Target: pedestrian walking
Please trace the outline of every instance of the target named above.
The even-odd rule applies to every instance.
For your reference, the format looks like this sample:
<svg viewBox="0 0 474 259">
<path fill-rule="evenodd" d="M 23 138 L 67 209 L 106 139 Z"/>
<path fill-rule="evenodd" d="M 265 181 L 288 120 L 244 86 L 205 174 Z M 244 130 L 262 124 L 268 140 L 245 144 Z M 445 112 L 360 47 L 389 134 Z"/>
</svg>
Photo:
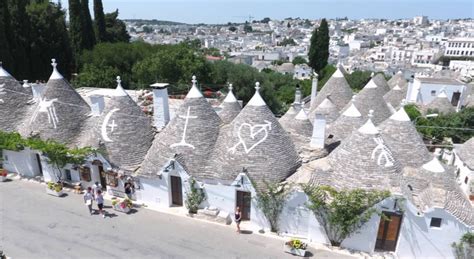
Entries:
<svg viewBox="0 0 474 259">
<path fill-rule="evenodd" d="M 235 220 L 237 227 L 237 232 L 240 233 L 241 229 L 240 231 L 241 214 L 241 212 L 239 207 L 236 207 L 235 216 Z"/>
<path fill-rule="evenodd" d="M 93 186 L 93 195 L 96 196 L 97 196 L 97 194 L 99 190 L 102 191 L 102 187 L 100 183 L 96 181 Z"/>
<path fill-rule="evenodd" d="M 125 193 L 130 200 L 132 200 L 132 196 L 134 189 L 134 187 L 130 180 L 128 180 L 124 185 L 124 187 Z"/>
<path fill-rule="evenodd" d="M 103 211 L 103 207 L 104 199 L 102 195 L 102 191 L 100 190 L 97 191 L 96 200 L 99 211 L 99 215 L 100 214 L 105 218 L 106 214 L 105 216 L 105 211 Z"/>
<path fill-rule="evenodd" d="M 94 197 L 93 198 L 92 188 L 90 187 L 88 187 L 86 192 L 83 196 L 85 205 L 89 207 L 88 208 L 91 216 L 93 213 L 92 205 L 93 201 Z"/>
</svg>

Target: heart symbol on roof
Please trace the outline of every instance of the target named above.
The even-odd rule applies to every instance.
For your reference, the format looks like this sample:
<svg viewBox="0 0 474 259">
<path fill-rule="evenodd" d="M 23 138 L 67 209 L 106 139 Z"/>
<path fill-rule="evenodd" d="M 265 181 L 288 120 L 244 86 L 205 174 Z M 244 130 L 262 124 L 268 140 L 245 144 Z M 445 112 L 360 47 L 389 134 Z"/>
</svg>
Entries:
<svg viewBox="0 0 474 259">
<path fill-rule="evenodd" d="M 237 133 L 238 139 L 239 137 L 239 142 L 231 148 L 230 147 L 229 152 L 235 153 L 238 146 L 241 145 L 243 146 L 245 153 L 249 154 L 248 153 L 260 144 L 265 141 L 268 136 L 268 130 L 271 130 L 271 122 L 265 120 L 265 124 L 260 124 L 252 125 L 248 123 L 242 123 L 239 127 Z"/>
</svg>

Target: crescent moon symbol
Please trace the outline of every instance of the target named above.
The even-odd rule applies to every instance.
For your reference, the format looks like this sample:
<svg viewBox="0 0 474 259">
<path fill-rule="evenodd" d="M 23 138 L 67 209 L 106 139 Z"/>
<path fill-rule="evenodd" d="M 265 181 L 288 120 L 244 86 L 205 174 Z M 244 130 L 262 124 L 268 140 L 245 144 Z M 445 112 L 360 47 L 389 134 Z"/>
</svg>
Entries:
<svg viewBox="0 0 474 259">
<path fill-rule="evenodd" d="M 115 112 L 121 110 L 116 108 L 116 109 L 111 110 L 105 117 L 101 127 L 101 133 L 104 140 L 104 141 L 109 142 L 114 142 L 108 137 L 107 132 L 107 125 L 111 117 Z"/>
</svg>

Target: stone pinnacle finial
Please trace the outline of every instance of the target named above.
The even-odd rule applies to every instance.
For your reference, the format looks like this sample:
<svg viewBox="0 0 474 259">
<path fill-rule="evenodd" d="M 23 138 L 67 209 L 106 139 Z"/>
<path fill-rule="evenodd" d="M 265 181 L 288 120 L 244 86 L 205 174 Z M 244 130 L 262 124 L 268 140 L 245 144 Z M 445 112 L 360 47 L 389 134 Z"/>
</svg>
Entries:
<svg viewBox="0 0 474 259">
<path fill-rule="evenodd" d="M 196 77 L 194 74 L 192 77 L 192 82 L 193 86 L 196 86 L 197 80 L 196 81 Z"/>
<path fill-rule="evenodd" d="M 4 62 L 0 61 L 0 69 L 2 67 L 2 63 Z"/>
<path fill-rule="evenodd" d="M 406 99 L 402 99 L 401 104 L 402 107 L 406 105 L 407 104 L 407 100 Z"/>
<path fill-rule="evenodd" d="M 116 77 L 116 81 L 119 87 L 120 85 L 121 87 L 121 77 L 119 76 Z"/>
<path fill-rule="evenodd" d="M 374 111 L 375 110 L 369 110 L 369 114 L 368 115 L 369 119 L 372 119 Z"/>
<path fill-rule="evenodd" d="M 54 58 L 50 60 L 52 61 L 51 65 L 53 66 L 53 69 L 56 69 L 57 63 L 56 64 L 56 59 Z"/>
<path fill-rule="evenodd" d="M 259 91 L 260 87 L 260 83 L 258 81 L 257 83 L 256 81 L 255 86 L 256 91 Z"/>
<path fill-rule="evenodd" d="M 234 86 L 230 83 L 228 87 L 229 91 L 232 91 L 233 87 Z"/>
<path fill-rule="evenodd" d="M 374 77 L 375 73 L 373 71 L 371 74 L 371 77 Z"/>
<path fill-rule="evenodd" d="M 351 99 L 351 102 L 354 103 L 356 98 L 356 95 L 353 95 Z"/>
<path fill-rule="evenodd" d="M 25 88 L 28 88 L 29 87 L 28 82 L 28 80 L 23 80 L 23 85 L 21 85 Z"/>
</svg>

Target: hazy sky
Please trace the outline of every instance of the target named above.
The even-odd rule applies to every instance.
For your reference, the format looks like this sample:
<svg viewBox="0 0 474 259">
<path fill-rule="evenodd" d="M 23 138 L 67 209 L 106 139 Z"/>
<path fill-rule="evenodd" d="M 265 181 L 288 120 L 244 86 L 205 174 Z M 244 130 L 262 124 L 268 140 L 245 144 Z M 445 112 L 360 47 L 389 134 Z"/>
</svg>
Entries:
<svg viewBox="0 0 474 259">
<path fill-rule="evenodd" d="M 252 0 L 130 0 L 103 0 L 105 11 L 109 12 L 118 8 L 122 19 L 133 18 L 153 19 L 193 23 L 213 23 L 244 22 L 250 14 L 259 20 L 265 17 L 280 19 L 288 17 L 317 18 L 325 17 L 330 18 L 340 17 L 359 18 L 384 18 L 391 19 L 412 17 L 418 15 L 426 15 L 432 18 L 442 19 L 453 18 L 474 18 L 474 0 L 468 0 Z M 62 0 L 63 6 L 67 9 L 67 0 Z M 94 0 L 89 0 L 91 4 Z"/>
</svg>

